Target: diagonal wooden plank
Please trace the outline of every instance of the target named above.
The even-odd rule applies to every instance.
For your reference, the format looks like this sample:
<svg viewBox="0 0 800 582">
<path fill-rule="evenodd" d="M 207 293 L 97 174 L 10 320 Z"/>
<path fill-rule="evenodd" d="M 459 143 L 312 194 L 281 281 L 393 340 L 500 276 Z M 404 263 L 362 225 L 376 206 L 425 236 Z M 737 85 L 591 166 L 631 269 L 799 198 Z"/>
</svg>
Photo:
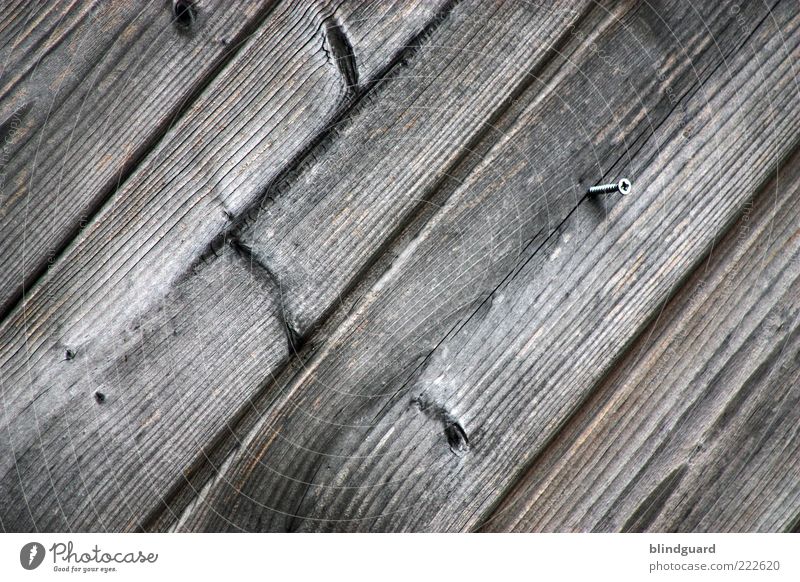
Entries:
<svg viewBox="0 0 800 582">
<path fill-rule="evenodd" d="M 297 351 L 310 332 L 324 321 L 326 313 L 336 306 L 349 281 L 371 261 L 384 241 L 406 216 L 413 213 L 429 192 L 438 188 L 444 172 L 439 163 L 449 164 L 472 152 L 469 143 L 492 127 L 488 121 L 502 115 L 513 99 L 532 83 L 531 67 L 553 53 L 549 47 L 569 33 L 553 22 L 574 22 L 581 15 L 572 4 L 532 8 L 511 3 L 507 5 L 466 2 L 456 7 L 449 17 L 427 37 L 425 43 L 388 76 L 384 83 L 336 130 L 336 140 L 267 194 L 268 207 L 256 208 L 233 230 L 244 240 L 241 247 L 263 265 L 280 286 L 282 306 L 293 351 Z M 352 251 L 345 250 L 339 274 L 300 280 L 292 275 L 299 270 L 285 263 L 281 266 L 264 257 L 262 235 L 293 239 L 285 247 L 294 249 L 298 267 L 309 264 L 307 253 L 318 253 L 313 240 L 296 235 L 291 216 L 297 217 L 304 225 L 301 230 L 314 230 L 336 242 L 339 238 L 327 220 L 333 213 L 341 215 L 349 202 L 339 195 L 360 183 L 354 198 L 374 225 Z M 459 104 L 459 112 L 445 119 L 444 129 L 450 135 L 424 151 L 409 150 L 407 156 L 393 158 L 390 166 L 375 161 L 387 153 L 385 144 L 398 140 L 388 151 L 400 154 L 408 142 L 417 135 L 416 125 L 425 133 L 433 121 L 440 124 L 440 101 L 454 100 L 463 90 L 451 80 L 460 77 L 466 68 L 480 90 Z M 366 183 L 360 176 L 362 169 L 379 165 L 382 173 L 387 167 L 412 167 L 417 183 L 409 193 L 396 183 L 380 190 L 381 199 L 397 204 L 390 215 L 369 204 L 373 184 L 386 184 L 385 172 Z M 225 443 L 217 447 L 205 470 L 200 472 L 180 495 L 191 498 L 213 468 L 229 451 L 237 438 L 233 432 Z M 390 127 L 385 137 L 371 142 L 367 151 L 381 152 L 381 156 L 367 155 L 361 148 L 365 135 L 374 135 L 377 127 Z M 535 50 L 521 40 L 518 28 L 530 19 L 537 24 L 524 33 L 537 41 Z M 237 433 L 247 428 L 250 418 L 237 423 Z M 164 519 L 158 518 L 149 527 L 164 528 Z M 259 408 L 256 403 L 250 413 L 251 418 Z M 337 176 L 326 175 L 331 169 Z"/>
<path fill-rule="evenodd" d="M 152 1 L 142 2 L 72 0 L 68 2 L 26 2 L 11 6 L 0 15 L 0 127 L 0 172 L 0 316 L 5 315 L 91 218 L 121 180 L 164 133 L 182 110 L 236 51 L 274 2 L 203 0 L 191 3 L 195 18 L 185 26 L 176 20 L 171 2 Z"/>
<path fill-rule="evenodd" d="M 252 220 L 240 227 L 238 235 L 256 259 L 280 280 L 288 323 L 300 338 L 306 338 L 382 249 L 432 195 L 459 160 L 474 156 L 473 147 L 480 137 L 488 133 L 497 138 L 493 124 L 523 89 L 533 84 L 537 68 L 557 40 L 563 38 L 592 3 L 563 1 L 543 5 L 525 2 L 487 3 L 466 1 L 455 7 L 449 20 L 392 81 L 337 127 L 339 138 L 320 160 L 285 188 L 276 189 L 269 198 L 269 205 L 251 214 Z"/>
<path fill-rule="evenodd" d="M 800 441 L 798 412 L 800 333 L 800 155 L 796 155 L 754 201 L 745 205 L 741 218 L 632 347 L 620 365 L 536 461 L 510 495 L 485 524 L 486 531 L 526 530 L 780 531 L 791 528 L 800 513 Z"/>
<path fill-rule="evenodd" d="M 476 526 L 529 459 L 548 441 L 615 359 L 769 173 L 768 164 L 795 144 L 798 98 L 790 73 L 798 49 L 797 17 L 784 5 L 767 18 L 769 8 L 752 6 L 742 21 L 722 7 L 665 3 L 607 16 L 597 32 L 603 51 L 580 41 L 583 50 L 548 79 L 548 89 L 519 113 L 517 124 L 393 263 L 342 326 L 318 350 L 297 377 L 275 395 L 259 424 L 183 526 L 188 529 L 466 529 Z M 591 146 L 600 145 L 599 159 L 608 159 L 615 149 L 602 143 L 630 127 L 640 146 L 627 151 L 623 165 L 636 179 L 637 195 L 611 207 L 581 199 L 583 188 L 574 183 L 598 170 Z M 611 78 L 603 55 L 620 54 L 619 80 Z M 608 119 L 587 106 L 597 92 L 606 98 Z M 698 179 L 699 190 L 685 188 L 687 178 Z M 753 60 L 752 53 L 769 56 L 765 63 Z M 767 91 L 773 108 L 763 105 Z M 713 164 L 691 163 L 711 157 Z"/>
<path fill-rule="evenodd" d="M 318 141 L 328 125 L 384 74 L 411 41 L 447 10 L 447 3 L 363 2 L 312 2 L 280 4 L 97 216 L 1 327 L 0 376 L 3 430 L 0 435 L 0 488 L 3 492 L 3 526 L 11 530 L 138 528 L 192 467 L 229 417 L 245 405 L 270 371 L 286 359 L 287 342 L 279 296 L 267 274 L 255 270 L 256 283 L 245 275 L 250 262 L 202 266 L 233 253 L 218 235 L 229 227 L 235 214 L 248 208 L 293 160 Z M 68 425 L 67 447 L 53 444 L 53 435 Z M 213 285 L 204 286 L 195 269 L 212 274 Z M 100 427 L 113 437 L 113 446 L 102 447 Z M 257 293 L 256 281 L 263 279 L 270 292 Z M 170 405 L 181 393 L 192 402 Z M 215 296 L 230 291 L 230 299 Z"/>
<path fill-rule="evenodd" d="M 464 3 L 456 9 L 447 22 L 437 29 L 414 57 L 407 60 L 408 70 L 400 69 L 348 120 L 337 141 L 313 164 L 294 175 L 288 189 L 277 187 L 267 201 L 300 217 L 320 203 L 319 192 L 326 189 L 331 180 L 319 180 L 320 173 L 333 169 L 340 176 L 350 174 L 349 164 L 361 168 L 374 163 L 372 157 L 364 164 L 361 147 L 364 133 L 374 134 L 376 124 L 390 123 L 390 138 L 407 141 L 409 129 L 416 125 L 424 126 L 441 115 L 438 100 L 461 94 L 460 85 L 454 86 L 451 79 L 467 66 L 472 76 L 483 74 L 486 78 L 479 93 L 460 105 L 463 116 L 451 116 L 446 126 L 452 135 L 472 140 L 488 132 L 488 142 L 497 139 L 498 131 L 489 122 L 503 113 L 518 94 L 531 84 L 535 72 L 511 61 L 509 55 L 522 55 L 523 62 L 533 59 L 539 66 L 550 45 L 560 46 L 559 38 L 568 37 L 568 29 L 551 24 L 554 18 L 574 23 L 581 13 L 565 6 L 535 7 L 543 15 L 531 17 L 537 25 L 525 33 L 534 36 L 541 47 L 528 56 L 528 45 L 507 42 L 508 37 L 520 38 L 514 28 L 529 20 L 508 18 L 516 13 L 523 14 L 518 7 L 504 7 L 499 13 L 493 4 Z M 279 276 L 282 300 L 295 351 L 311 329 L 318 326 L 326 311 L 338 304 L 337 292 L 376 255 L 377 249 L 364 249 L 365 240 L 372 240 L 378 246 L 386 232 L 397 228 L 403 213 L 408 214 L 420 206 L 423 197 L 439 187 L 444 170 L 432 162 L 438 160 L 450 164 L 466 155 L 478 156 L 478 152 L 454 139 L 441 141 L 428 151 L 412 155 L 419 184 L 412 193 L 401 192 L 403 198 L 398 206 L 400 217 L 378 213 L 366 203 L 367 191 L 359 192 L 358 204 L 379 223 L 360 243 L 363 251 L 345 257 L 339 275 L 324 279 L 325 293 L 319 294 L 307 278 L 295 286 L 296 278 Z M 256 210 L 239 230 L 246 243 L 257 241 L 263 227 L 273 234 L 276 227 L 290 235 L 292 229 L 275 209 L 267 212 L 276 220 L 269 222 Z M 312 242 L 297 236 L 295 245 L 300 265 L 307 264 L 306 251 L 316 252 Z M 304 298 L 310 299 L 302 313 L 306 323 L 299 324 L 293 306 Z M 431 101 L 431 107 L 413 105 L 406 114 L 395 105 L 411 99 L 416 103 Z M 325 204 L 342 209 L 337 187 Z M 220 447 L 217 452 L 223 456 L 209 460 L 211 468 L 222 459 L 228 448 Z M 238 424 L 236 434 L 250 426 L 251 418 Z M 393 184 L 382 197 L 389 201 L 396 189 Z M 266 269 L 275 274 L 274 263 L 266 260 Z M 487 37 L 470 33 L 475 29 L 490 33 Z M 329 233 L 331 225 L 323 221 L 319 227 Z M 207 476 L 200 476 L 193 488 L 200 487 Z M 382 147 L 379 142 L 370 142 L 370 147 Z M 461 56 L 455 60 L 449 57 L 460 52 Z M 398 165 L 399 159 L 392 159 L 392 167 Z M 256 218 L 255 228 L 247 223 Z M 314 345 L 321 339 L 315 336 Z"/>
<path fill-rule="evenodd" d="M 12 423 L 11 443 L 4 442 L 6 453 L 14 452 L 14 466 L 1 480 L 0 511 L 7 530 L 129 530 L 138 527 L 144 513 L 171 488 L 190 458 L 200 455 L 234 404 L 246 400 L 252 385 L 260 382 L 264 361 L 275 365 L 286 358 L 288 348 L 274 345 L 273 338 L 283 333 L 273 291 L 249 271 L 230 246 L 220 256 L 174 287 L 155 309 L 129 322 L 129 326 L 109 336 L 105 351 L 94 348 L 90 358 L 76 349 L 50 365 L 64 380 L 43 385 L 29 405 Z M 30 421 L 35 435 L 26 437 L 13 422 Z"/>
</svg>

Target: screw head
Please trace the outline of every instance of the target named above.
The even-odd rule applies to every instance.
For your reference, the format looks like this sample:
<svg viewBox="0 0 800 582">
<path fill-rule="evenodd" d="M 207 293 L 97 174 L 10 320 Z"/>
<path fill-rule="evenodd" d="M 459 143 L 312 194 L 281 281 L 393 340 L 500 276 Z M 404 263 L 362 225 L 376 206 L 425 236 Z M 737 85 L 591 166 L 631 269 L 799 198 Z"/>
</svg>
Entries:
<svg viewBox="0 0 800 582">
<path fill-rule="evenodd" d="M 631 189 L 631 182 L 627 179 L 624 178 L 619 181 L 618 186 L 619 192 L 624 195 L 628 194 Z"/>
</svg>

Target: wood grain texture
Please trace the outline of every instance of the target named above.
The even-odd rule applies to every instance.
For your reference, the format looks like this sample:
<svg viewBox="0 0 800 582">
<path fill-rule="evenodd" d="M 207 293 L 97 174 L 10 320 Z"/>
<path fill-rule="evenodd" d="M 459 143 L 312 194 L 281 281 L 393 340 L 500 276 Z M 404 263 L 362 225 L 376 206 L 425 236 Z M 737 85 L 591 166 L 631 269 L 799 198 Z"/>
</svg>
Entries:
<svg viewBox="0 0 800 582">
<path fill-rule="evenodd" d="M 745 205 L 740 219 L 632 347 L 627 356 L 535 462 L 513 492 L 484 525 L 487 531 L 593 530 L 664 531 L 786 531 L 800 518 L 800 406 L 800 155 L 796 155 L 754 201 Z"/>
<path fill-rule="evenodd" d="M 63 242 L 54 253 L 49 249 L 31 292 L 3 315 L 0 284 L 0 529 L 12 531 L 251 530 L 283 531 L 644 530 L 794 530 L 800 523 L 798 396 L 800 369 L 800 94 L 800 11 L 787 0 L 730 4 L 659 0 L 528 2 L 310 0 L 231 5 L 233 12 L 205 0 L 191 19 L 159 32 L 153 23 L 171 13 L 169 1 L 146 6 L 147 25 L 121 4 L 70 0 L 58 6 L 10 1 L 2 6 L 0 78 L 11 100 L 56 78 L 54 117 L 43 119 L 40 99 L 0 109 L 3 170 L 37 140 L 66 155 L 46 158 L 55 186 L 39 185 L 31 165 L 30 192 L 56 196 L 76 159 L 99 177 L 108 161 L 113 180 L 88 178 L 86 196 L 99 196 L 90 210 L 72 209 L 32 223 Z M 98 78 L 102 102 L 90 111 L 98 121 L 118 104 L 133 117 L 157 106 L 149 93 L 124 101 L 126 75 L 153 73 L 148 57 L 166 32 L 186 42 L 186 54 L 208 54 L 213 62 L 184 86 L 149 87 L 186 95 L 148 125 L 80 126 Z M 75 149 L 127 139 L 141 146 L 133 157 L 78 156 Z M 218 39 L 199 34 L 214 16 L 239 31 L 235 52 L 219 52 Z M 631 177 L 631 196 L 586 197 L 588 184 Z M 67 64 L 83 55 L 96 55 L 66 79 Z M 8 219 L 30 226 L 24 203 Z M 141 30 L 151 45 L 126 35 Z"/>
<path fill-rule="evenodd" d="M 253 385 L 261 381 L 264 362 L 276 364 L 287 357 L 287 347 L 276 346 L 272 338 L 284 333 L 272 290 L 255 276 L 229 246 L 221 256 L 175 286 L 157 307 L 108 334 L 89 351 L 78 347 L 69 353 L 62 347 L 60 361 L 52 361 L 48 372 L 59 379 L 50 379 L 20 416 L 32 420 L 28 435 L 17 428 L 9 445 L 14 454 L 14 466 L 0 483 L 0 510 L 6 530 L 44 528 L 65 531 L 85 529 L 117 531 L 137 528 L 142 518 L 142 510 L 158 503 L 193 457 L 198 457 L 221 427 L 231 410 L 246 400 Z"/>
<path fill-rule="evenodd" d="M 553 54 L 552 49 L 589 6 L 588 2 L 560 1 L 543 6 L 525 2 L 480 2 L 462 1 L 413 58 L 337 128 L 338 138 L 317 163 L 307 168 L 287 187 L 270 194 L 269 205 L 253 214 L 253 220 L 241 229 L 240 240 L 252 250 L 254 258 L 280 280 L 288 323 L 300 337 L 307 337 L 358 277 L 415 212 L 426 202 L 459 160 L 470 157 L 478 137 L 494 131 L 494 122 L 523 89 L 533 84 L 540 63 Z"/>
<path fill-rule="evenodd" d="M 769 166 L 795 146 L 799 100 L 791 71 L 800 39 L 796 13 L 784 4 L 767 17 L 768 7 L 753 6 L 742 24 L 726 9 L 665 3 L 622 7 L 623 14 L 608 14 L 596 37 L 605 51 L 579 40 L 582 51 L 547 78 L 547 89 L 520 112 L 518 123 L 456 191 L 298 375 L 278 392 L 258 427 L 183 525 L 188 529 L 345 530 L 457 530 L 475 528 L 525 466 L 561 426 L 771 172 Z M 609 168 L 635 177 L 636 196 L 614 203 L 583 199 L 582 178 L 607 174 Z M 587 105 L 601 93 L 610 112 L 605 119 Z M 620 55 L 614 79 L 602 54 Z"/>
<path fill-rule="evenodd" d="M 254 271 L 272 291 L 255 296 L 254 283 L 236 282 L 253 265 L 249 260 L 205 268 L 233 252 L 219 235 L 299 156 L 316 141 L 325 130 L 437 16 L 444 3 L 354 2 L 340 6 L 326 2 L 281 3 L 118 191 L 17 309 L 2 323 L 0 365 L 4 430 L 0 439 L 0 486 L 3 492 L 3 526 L 8 530 L 131 529 L 140 525 L 198 459 L 202 449 L 257 389 L 272 368 L 285 360 L 288 344 L 279 299 L 266 272 Z M 50 445 L 65 426 L 71 427 L 65 446 Z M 210 288 L 194 272 L 199 269 L 212 275 Z M 100 426 L 114 439 L 106 442 L 92 429 Z M 150 322 L 136 344 L 131 343 L 143 321 Z M 174 405 L 180 393 L 194 400 L 190 405 Z M 86 413 L 101 416 L 101 424 L 87 424 Z M 196 328 L 189 319 L 169 319 L 194 313 Z"/>
<path fill-rule="evenodd" d="M 196 17 L 190 27 L 177 24 L 169 1 L 140 2 L 72 0 L 65 2 L 24 2 L 9 6 L 4 2 L 0 17 L 0 127 L 2 154 L 0 161 L 0 316 L 5 315 L 89 220 L 146 151 L 159 139 L 185 106 L 243 42 L 273 2 L 202 0 L 194 3 Z"/>
<path fill-rule="evenodd" d="M 420 44 L 338 128 L 310 157 L 309 161 L 268 192 L 265 206 L 253 208 L 244 221 L 233 229 L 248 253 L 280 284 L 283 311 L 296 360 L 302 362 L 326 334 L 317 332 L 319 325 L 331 326 L 327 313 L 338 309 L 350 281 L 364 270 L 408 214 L 418 208 L 432 192 L 440 189 L 443 178 L 453 179 L 446 168 L 465 156 L 478 156 L 469 144 L 483 134 L 492 142 L 502 133 L 493 123 L 532 82 L 534 70 L 550 57 L 559 39 L 570 36 L 562 27 L 553 25 L 554 19 L 572 23 L 581 16 L 578 11 L 559 6 L 531 11 L 527 4 L 461 3 Z M 208 461 L 205 474 L 194 475 L 182 497 L 191 497 L 248 429 L 270 395 L 265 395 L 236 425 L 236 429 Z M 335 246 L 342 245 L 341 262 L 324 263 L 317 239 L 301 236 L 312 231 Z M 292 256 L 277 263 L 263 254 L 271 239 Z M 466 75 L 479 90 L 461 103 L 463 85 L 451 81 Z M 429 132 L 448 134 L 421 150 L 407 148 L 415 140 L 426 143 Z M 353 222 L 350 215 L 357 208 L 367 223 L 375 225 L 370 229 Z M 457 103 L 456 115 L 442 117 L 442 103 Z M 162 530 L 170 515 L 157 519 L 150 527 Z M 525 42 L 520 42 L 519 27 L 526 27 Z M 396 183 L 408 168 L 409 179 Z M 364 135 L 377 136 L 365 144 Z M 291 375 L 292 369 L 287 367 L 281 376 Z M 321 268 L 307 269 L 313 261 Z M 365 180 L 364 172 L 376 174 Z M 377 195 L 381 204 L 370 202 Z M 537 23 L 527 27 L 528 19 Z"/>
</svg>

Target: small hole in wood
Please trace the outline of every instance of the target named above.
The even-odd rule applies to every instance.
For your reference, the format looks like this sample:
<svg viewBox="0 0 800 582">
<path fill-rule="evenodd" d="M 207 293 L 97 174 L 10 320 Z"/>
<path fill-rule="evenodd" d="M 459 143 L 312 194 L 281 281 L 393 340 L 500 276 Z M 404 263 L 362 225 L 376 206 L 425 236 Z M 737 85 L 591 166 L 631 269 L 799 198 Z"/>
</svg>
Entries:
<svg viewBox="0 0 800 582">
<path fill-rule="evenodd" d="M 189 28 L 194 24 L 196 17 L 196 8 L 190 0 L 174 0 L 173 5 L 173 13 L 176 24 L 183 28 Z"/>
<path fill-rule="evenodd" d="M 94 393 L 95 400 L 96 400 L 98 404 L 102 404 L 105 402 L 106 398 L 105 394 L 99 391 L 98 391 Z"/>
<path fill-rule="evenodd" d="M 69 349 L 67 349 L 65 353 L 65 360 L 69 361 L 74 359 L 76 354 L 73 350 Z"/>
</svg>

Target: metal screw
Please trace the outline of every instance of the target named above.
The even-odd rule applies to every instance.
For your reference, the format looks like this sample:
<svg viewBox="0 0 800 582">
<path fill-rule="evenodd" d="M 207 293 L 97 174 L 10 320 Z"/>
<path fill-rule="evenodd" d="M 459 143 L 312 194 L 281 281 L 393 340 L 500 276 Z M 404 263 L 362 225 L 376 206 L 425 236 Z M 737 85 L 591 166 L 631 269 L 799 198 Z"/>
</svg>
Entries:
<svg viewBox="0 0 800 582">
<path fill-rule="evenodd" d="M 588 194 L 592 195 L 597 194 L 604 194 L 617 191 L 624 195 L 628 194 L 631 189 L 631 182 L 627 179 L 623 178 L 617 183 L 600 185 L 588 188 Z"/>
</svg>

